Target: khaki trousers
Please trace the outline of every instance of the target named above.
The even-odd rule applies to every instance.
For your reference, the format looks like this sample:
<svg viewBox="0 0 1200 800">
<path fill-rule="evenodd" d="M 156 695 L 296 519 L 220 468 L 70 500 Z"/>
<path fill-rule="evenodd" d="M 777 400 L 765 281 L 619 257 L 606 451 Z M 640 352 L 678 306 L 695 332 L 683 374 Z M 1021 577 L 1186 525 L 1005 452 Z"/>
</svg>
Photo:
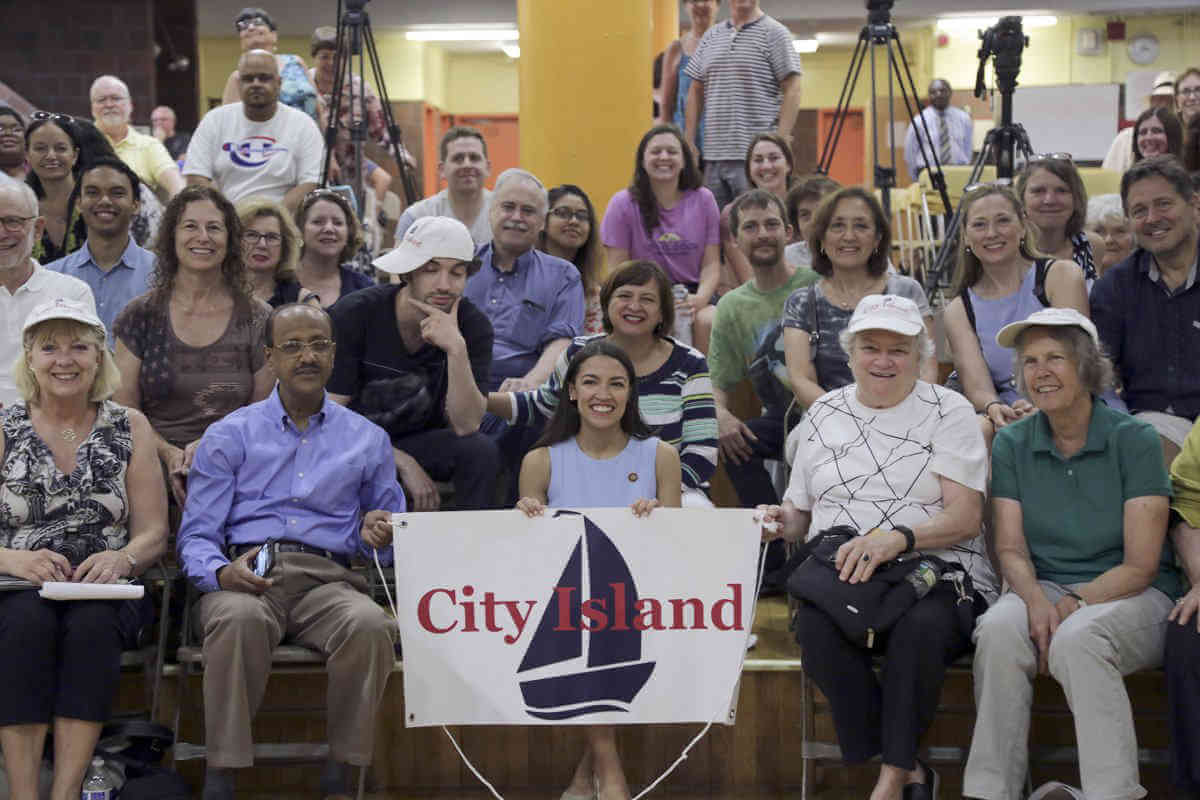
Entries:
<svg viewBox="0 0 1200 800">
<path fill-rule="evenodd" d="M 1139 594 L 1114 601 L 1089 605 L 1071 614 L 1058 628 L 1049 646 L 1048 672 L 1061 684 L 1074 718 L 1082 787 L 1088 800 L 1130 800 L 1147 795 L 1139 780 L 1137 746 L 1130 703 L 1122 676 L 1162 664 L 1167 618 L 1173 602 L 1159 590 L 1150 587 Z M 977 714 L 962 794 L 985 800 L 1020 800 L 1028 764 L 1027 747 L 1037 652 L 1029 633 L 1027 606 L 1014 592 L 1003 595 L 977 622 L 974 634 L 976 649 L 973 664 Z M 1045 580 L 1039 583 L 1052 603 L 1063 597 L 1063 587 Z"/>
<path fill-rule="evenodd" d="M 203 594 L 198 605 L 198 624 L 203 632 L 205 724 L 208 764 L 221 768 L 244 768 L 254 763 L 251 722 L 262 701 L 271 664 L 272 649 L 284 640 L 317 650 L 326 656 L 328 677 L 327 731 L 333 759 L 358 766 L 370 764 L 374 743 L 377 711 L 394 664 L 395 621 L 366 595 L 366 579 L 323 557 L 302 553 L 280 553 L 269 576 L 275 584 L 261 596 L 225 590 Z"/>
</svg>

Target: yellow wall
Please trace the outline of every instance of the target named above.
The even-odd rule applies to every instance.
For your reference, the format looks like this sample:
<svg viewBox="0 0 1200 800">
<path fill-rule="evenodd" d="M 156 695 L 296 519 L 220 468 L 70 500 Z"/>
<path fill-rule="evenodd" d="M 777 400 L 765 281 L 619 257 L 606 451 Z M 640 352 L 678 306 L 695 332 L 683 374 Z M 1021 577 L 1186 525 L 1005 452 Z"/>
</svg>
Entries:
<svg viewBox="0 0 1200 800">
<path fill-rule="evenodd" d="M 518 61 L 509 58 L 502 53 L 460 53 L 447 53 L 446 90 L 446 104 L 441 106 L 445 112 L 458 114 L 473 113 L 506 113 L 515 114 L 519 112 L 518 71 Z"/>
<path fill-rule="evenodd" d="M 1099 28 L 1103 42 L 1106 17 L 1086 15 L 1058 18 L 1058 25 L 1027 31 L 1031 43 L 1023 53 L 1018 85 L 1057 85 L 1073 83 L 1123 83 L 1127 72 L 1134 70 L 1179 70 L 1200 62 L 1200 13 L 1182 14 L 1151 14 L 1126 17 L 1126 42 L 1103 43 L 1100 55 L 1082 56 L 1076 53 L 1076 33 L 1083 28 Z M 969 35 L 953 35 L 946 47 L 934 47 L 932 52 L 933 72 L 939 77 L 945 77 L 956 89 L 973 86 L 978 63 L 977 54 L 980 42 L 973 32 Z M 1127 41 L 1140 33 L 1153 33 L 1159 39 L 1160 53 L 1155 63 L 1144 66 L 1135 65 L 1128 57 Z"/>
<path fill-rule="evenodd" d="M 817 53 L 801 55 L 804 70 L 802 108 L 833 108 L 837 105 L 854 53 L 853 46 L 837 47 L 822 46 Z M 927 28 L 914 33 L 901 30 L 900 35 L 905 55 L 919 94 L 923 96 L 928 85 Z M 863 62 L 851 101 L 852 106 L 862 107 L 869 103 L 871 80 L 870 73 L 871 65 L 869 51 Z M 885 49 L 875 48 L 876 71 L 879 93 L 886 97 L 887 58 Z M 898 81 L 895 86 L 896 99 L 901 98 Z"/>
</svg>

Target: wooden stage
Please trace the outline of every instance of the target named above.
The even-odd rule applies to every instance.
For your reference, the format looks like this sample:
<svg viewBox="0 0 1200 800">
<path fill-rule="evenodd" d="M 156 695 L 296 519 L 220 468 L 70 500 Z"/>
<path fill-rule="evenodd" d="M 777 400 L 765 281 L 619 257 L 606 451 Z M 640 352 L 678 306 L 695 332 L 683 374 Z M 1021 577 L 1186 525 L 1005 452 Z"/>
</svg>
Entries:
<svg viewBox="0 0 1200 800">
<path fill-rule="evenodd" d="M 749 800 L 799 797 L 802 780 L 800 652 L 788 630 L 788 613 L 784 598 L 760 600 L 756 623 L 758 646 L 748 654 L 740 689 L 737 726 L 716 725 L 652 796 L 668 798 L 735 798 Z M 386 693 L 373 766 L 368 775 L 368 798 L 482 799 L 491 797 L 465 767 L 440 728 L 405 729 L 401 675 L 395 673 Z M 554 800 L 566 785 L 583 746 L 582 732 L 566 727 L 464 727 L 453 730 L 465 753 L 508 800 Z M 318 672 L 272 675 L 264 708 L 255 724 L 256 742 L 287 740 L 324 741 L 324 719 L 312 708 L 323 705 L 325 676 Z M 618 738 L 626 773 L 635 794 L 667 768 L 702 725 L 658 725 L 620 728 Z M 952 671 L 943 690 L 943 709 L 924 742 L 925 746 L 967 748 L 973 723 L 973 699 L 969 671 Z M 238 775 L 239 797 L 314 798 L 319 766 L 256 766 Z M 1166 748 L 1165 687 L 1158 673 L 1130 677 L 1141 748 Z M 1040 679 L 1035 690 L 1034 747 L 1074 746 L 1072 721 L 1059 688 L 1050 680 Z M 878 768 L 872 765 L 848 768 L 834 761 L 815 769 L 815 784 L 808 796 L 820 800 L 866 797 Z M 202 742 L 200 678 L 189 678 L 182 738 Z M 1143 766 L 1142 779 L 1153 798 L 1168 797 L 1166 766 Z M 1034 769 L 1034 784 L 1057 778 L 1078 786 L 1077 768 L 1069 763 Z M 960 797 L 962 766 L 941 764 L 942 798 Z M 137 707 L 143 690 L 142 675 L 123 675 L 121 706 Z M 818 693 L 814 726 L 819 741 L 834 741 L 830 716 Z M 177 703 L 176 676 L 167 675 L 160 719 L 170 725 Z M 193 760 L 178 767 L 199 793 L 203 762 Z"/>
</svg>

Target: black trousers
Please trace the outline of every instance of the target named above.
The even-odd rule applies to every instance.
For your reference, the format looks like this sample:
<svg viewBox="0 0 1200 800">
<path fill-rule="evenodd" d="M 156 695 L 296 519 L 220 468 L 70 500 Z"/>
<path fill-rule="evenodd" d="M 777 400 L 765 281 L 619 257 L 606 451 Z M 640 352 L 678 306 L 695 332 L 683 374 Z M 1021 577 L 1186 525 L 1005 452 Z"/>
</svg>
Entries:
<svg viewBox="0 0 1200 800">
<path fill-rule="evenodd" d="M 764 460 L 782 460 L 785 438 L 784 423 L 781 416 L 762 416 L 744 421 L 758 439 L 750 442 L 753 453 L 751 457 L 740 465 L 723 458 L 725 470 L 738 495 L 739 503 L 743 508 L 754 508 L 761 504 L 776 504 L 779 499 L 770 476 L 765 467 Z"/>
<path fill-rule="evenodd" d="M 41 599 L 36 590 L 0 592 L 0 687 L 0 726 L 49 723 L 54 716 L 106 723 L 110 717 L 119 679 L 122 637 L 118 621 L 119 601 L 53 601 Z"/>
<path fill-rule="evenodd" d="M 481 510 L 491 508 L 496 478 L 500 468 L 499 450 L 493 441 L 479 432 L 460 437 L 450 428 L 440 428 L 394 438 L 392 445 L 410 455 L 435 480 L 453 482 L 455 488 L 454 507 L 459 510 Z"/>
<path fill-rule="evenodd" d="M 1169 738 L 1168 747 L 1170 756 L 1172 785 L 1187 796 L 1200 796 L 1200 634 L 1197 630 L 1197 621 L 1194 616 L 1185 626 L 1170 622 L 1167 627 L 1164 666 L 1167 681 Z"/>
<path fill-rule="evenodd" d="M 940 582 L 928 595 L 916 603 L 878 643 L 872 652 L 848 641 L 831 617 L 812 606 L 803 603 L 797 613 L 797 639 L 803 651 L 804 669 L 829 702 L 845 762 L 863 762 L 880 753 L 883 763 L 907 770 L 915 769 L 919 742 L 934 718 L 947 666 L 969 649 L 970 637 L 961 630 L 955 608 L 957 593 L 953 587 Z M 872 655 L 882 652 L 886 658 L 879 678 L 872 669 Z"/>
</svg>

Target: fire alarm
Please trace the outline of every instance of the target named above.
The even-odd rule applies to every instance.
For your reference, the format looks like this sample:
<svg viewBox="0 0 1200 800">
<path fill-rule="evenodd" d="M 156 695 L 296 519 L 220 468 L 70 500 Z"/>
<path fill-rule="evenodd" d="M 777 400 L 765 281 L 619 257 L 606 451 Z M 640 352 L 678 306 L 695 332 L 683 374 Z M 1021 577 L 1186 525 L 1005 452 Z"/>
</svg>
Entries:
<svg viewBox="0 0 1200 800">
<path fill-rule="evenodd" d="M 947 46 L 949 42 L 949 35 L 943 32 L 938 34 L 936 38 L 936 43 L 937 47 L 941 48 Z"/>
<path fill-rule="evenodd" d="M 1125 22 L 1119 21 L 1109 21 L 1106 25 L 1106 38 L 1110 41 L 1123 41 L 1126 37 L 1126 29 Z"/>
</svg>

